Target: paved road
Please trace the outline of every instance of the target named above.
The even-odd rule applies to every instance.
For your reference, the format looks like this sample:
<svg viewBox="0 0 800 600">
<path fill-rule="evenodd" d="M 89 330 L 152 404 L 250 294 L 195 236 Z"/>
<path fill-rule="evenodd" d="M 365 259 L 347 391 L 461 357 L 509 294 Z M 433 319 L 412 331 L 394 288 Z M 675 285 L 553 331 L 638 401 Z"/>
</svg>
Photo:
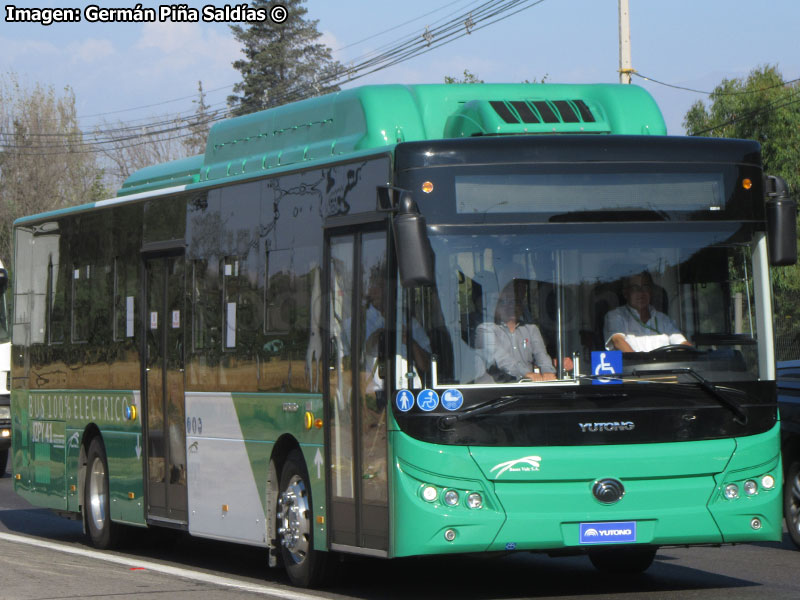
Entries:
<svg viewBox="0 0 800 600">
<path fill-rule="evenodd" d="M 457 598 L 461 600 L 483 600 L 527 598 L 610 598 L 622 595 L 627 599 L 785 598 L 800 599 L 800 553 L 789 542 L 712 548 L 672 548 L 660 551 L 652 568 L 642 576 L 609 576 L 596 572 L 585 557 L 551 559 L 545 556 L 520 554 L 498 557 L 456 557 L 394 560 L 350 560 L 337 567 L 337 579 L 328 590 L 307 592 L 291 589 L 281 571 L 267 570 L 265 552 L 261 549 L 179 537 L 140 540 L 124 552 L 98 552 L 85 543 L 79 523 L 58 517 L 46 510 L 34 508 L 14 494 L 9 474 L 0 479 L 0 598 L 33 600 L 83 598 L 101 599 L 150 598 L 208 600 L 264 597 L 309 600 L 313 598 L 392 599 Z"/>
</svg>

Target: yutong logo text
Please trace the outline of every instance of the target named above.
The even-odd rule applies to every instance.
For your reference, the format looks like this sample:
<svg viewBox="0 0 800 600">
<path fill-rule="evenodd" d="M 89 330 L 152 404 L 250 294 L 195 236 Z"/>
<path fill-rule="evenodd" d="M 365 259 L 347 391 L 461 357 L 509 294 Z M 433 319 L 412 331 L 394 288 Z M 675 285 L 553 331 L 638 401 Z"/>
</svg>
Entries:
<svg viewBox="0 0 800 600">
<path fill-rule="evenodd" d="M 629 431 L 635 428 L 634 422 L 630 421 L 625 421 L 621 422 L 605 422 L 583 423 L 577 423 L 583 433 L 592 432 L 601 432 L 606 431 L 610 432 L 617 431 Z"/>
<path fill-rule="evenodd" d="M 632 535 L 633 531 L 629 528 L 621 529 L 602 529 L 588 528 L 584 533 L 584 537 L 596 537 L 623 536 L 627 536 Z"/>
</svg>

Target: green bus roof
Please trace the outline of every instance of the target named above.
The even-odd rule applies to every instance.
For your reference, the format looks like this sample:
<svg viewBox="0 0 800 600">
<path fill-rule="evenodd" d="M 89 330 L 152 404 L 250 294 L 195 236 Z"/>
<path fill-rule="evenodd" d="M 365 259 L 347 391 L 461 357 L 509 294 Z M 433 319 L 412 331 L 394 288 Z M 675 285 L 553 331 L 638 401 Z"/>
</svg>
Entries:
<svg viewBox="0 0 800 600">
<path fill-rule="evenodd" d="M 666 135 L 666 129 L 663 118 L 654 100 L 644 89 L 634 85 L 602 84 L 425 84 L 421 85 L 379 85 L 354 88 L 219 122 L 209 132 L 205 154 L 142 169 L 130 176 L 117 194 L 121 196 L 187 184 L 221 182 L 228 178 L 262 174 L 287 167 L 342 159 L 367 150 L 391 147 L 401 142 L 490 135 L 572 133 Z"/>
</svg>

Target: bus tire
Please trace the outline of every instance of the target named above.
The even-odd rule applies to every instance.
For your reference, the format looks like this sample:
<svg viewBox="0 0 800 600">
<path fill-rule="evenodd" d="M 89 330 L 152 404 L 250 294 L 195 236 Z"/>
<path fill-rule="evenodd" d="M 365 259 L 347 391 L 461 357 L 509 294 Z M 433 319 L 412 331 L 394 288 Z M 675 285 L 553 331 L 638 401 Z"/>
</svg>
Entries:
<svg viewBox="0 0 800 600">
<path fill-rule="evenodd" d="M 89 445 L 86 475 L 84 485 L 84 501 L 83 505 L 86 527 L 93 545 L 101 549 L 108 549 L 117 547 L 120 543 L 122 535 L 122 526 L 113 522 L 110 517 L 110 500 L 107 458 L 103 442 L 100 437 L 95 437 Z"/>
<path fill-rule="evenodd" d="M 598 548 L 589 552 L 589 557 L 594 567 L 603 572 L 619 574 L 632 574 L 641 573 L 647 570 L 654 560 L 657 551 L 657 547 L 620 547 L 618 548 Z"/>
<path fill-rule="evenodd" d="M 309 479 L 302 453 L 298 450 L 291 450 L 281 472 L 279 492 L 276 511 L 278 539 L 285 569 L 293 585 L 300 587 L 314 587 L 323 584 L 326 569 L 327 553 L 314 550 L 311 492 Z"/>
<path fill-rule="evenodd" d="M 800 549 L 800 458 L 791 460 L 785 473 L 784 490 L 784 516 L 787 528 L 790 538 L 795 545 Z"/>
</svg>

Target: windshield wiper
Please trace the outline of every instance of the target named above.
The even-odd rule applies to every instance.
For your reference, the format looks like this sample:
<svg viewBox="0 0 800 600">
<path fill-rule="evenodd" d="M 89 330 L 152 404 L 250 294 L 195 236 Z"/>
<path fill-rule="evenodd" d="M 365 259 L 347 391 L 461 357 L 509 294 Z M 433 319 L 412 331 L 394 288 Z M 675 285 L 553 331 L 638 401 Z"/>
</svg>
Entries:
<svg viewBox="0 0 800 600">
<path fill-rule="evenodd" d="M 438 422 L 440 429 L 448 429 L 455 423 L 463 419 L 473 417 L 491 411 L 513 404 L 529 396 L 514 395 L 509 396 L 501 396 L 491 400 L 462 411 L 456 414 L 440 417 Z"/>
<path fill-rule="evenodd" d="M 734 413 L 736 422 L 742 425 L 746 425 L 749 418 L 749 414 L 746 408 L 733 399 L 722 393 L 720 388 L 693 369 L 689 367 L 680 367 L 682 368 L 660 369 L 633 370 L 631 374 L 636 377 L 644 377 L 656 375 L 676 375 L 685 374 L 693 377 L 706 392 L 717 400 L 722 405 L 730 410 Z"/>
</svg>

